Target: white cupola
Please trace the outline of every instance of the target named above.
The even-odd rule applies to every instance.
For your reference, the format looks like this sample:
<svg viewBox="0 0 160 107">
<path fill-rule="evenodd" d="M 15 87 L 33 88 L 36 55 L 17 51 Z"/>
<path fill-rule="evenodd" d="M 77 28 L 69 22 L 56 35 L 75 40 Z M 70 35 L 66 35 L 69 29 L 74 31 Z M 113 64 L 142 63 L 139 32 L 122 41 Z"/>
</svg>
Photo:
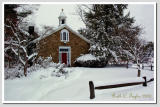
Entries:
<svg viewBox="0 0 160 107">
<path fill-rule="evenodd" d="M 63 8 L 62 10 L 59 17 L 58 16 L 59 22 L 59 26 L 66 24 L 66 18 L 67 18 L 63 11 Z"/>
</svg>

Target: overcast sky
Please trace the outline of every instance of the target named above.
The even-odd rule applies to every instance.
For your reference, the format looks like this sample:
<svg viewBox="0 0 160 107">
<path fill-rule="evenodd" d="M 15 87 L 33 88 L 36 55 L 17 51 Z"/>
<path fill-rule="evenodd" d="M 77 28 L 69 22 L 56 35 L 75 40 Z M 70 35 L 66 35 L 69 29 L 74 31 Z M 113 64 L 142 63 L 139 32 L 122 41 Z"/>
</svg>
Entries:
<svg viewBox="0 0 160 107">
<path fill-rule="evenodd" d="M 43 25 L 47 25 L 55 27 L 58 27 L 58 17 L 60 13 L 62 8 L 64 9 L 64 13 L 66 14 L 67 18 L 67 25 L 69 25 L 72 29 L 77 30 L 80 28 L 83 28 L 85 26 L 83 22 L 80 19 L 78 15 L 76 15 L 76 5 L 72 4 L 63 4 L 65 5 L 59 4 L 48 4 L 50 5 L 44 4 L 46 5 L 41 5 L 38 12 L 35 17 L 35 22 L 37 26 Z M 141 37 L 148 41 L 154 41 L 154 5 L 152 4 L 129 4 L 127 12 L 128 11 L 130 11 L 132 17 L 135 17 L 136 21 L 136 24 L 141 25 L 144 29 L 144 33 Z"/>
</svg>

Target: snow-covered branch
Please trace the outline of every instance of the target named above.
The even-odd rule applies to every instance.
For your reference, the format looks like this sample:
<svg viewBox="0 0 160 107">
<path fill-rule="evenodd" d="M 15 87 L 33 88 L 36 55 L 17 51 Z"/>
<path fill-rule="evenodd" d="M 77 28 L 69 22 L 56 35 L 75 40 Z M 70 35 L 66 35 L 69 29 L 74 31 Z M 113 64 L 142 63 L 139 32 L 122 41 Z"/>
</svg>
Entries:
<svg viewBox="0 0 160 107">
<path fill-rule="evenodd" d="M 38 55 L 38 53 L 35 53 L 31 54 L 29 57 L 28 55 L 28 60 L 29 60 Z"/>
<path fill-rule="evenodd" d="M 118 56 L 115 54 L 117 53 L 109 49 L 110 54 L 111 53 L 114 58 L 117 63 L 118 61 Z"/>
</svg>

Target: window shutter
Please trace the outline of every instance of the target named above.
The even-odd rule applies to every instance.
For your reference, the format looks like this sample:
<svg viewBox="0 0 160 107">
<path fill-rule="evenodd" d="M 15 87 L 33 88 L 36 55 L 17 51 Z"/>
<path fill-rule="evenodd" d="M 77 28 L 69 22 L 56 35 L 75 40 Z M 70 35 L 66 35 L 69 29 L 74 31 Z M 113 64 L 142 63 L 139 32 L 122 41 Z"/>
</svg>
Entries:
<svg viewBox="0 0 160 107">
<path fill-rule="evenodd" d="M 69 40 L 69 31 L 68 33 L 68 42 Z"/>
<path fill-rule="evenodd" d="M 68 41 L 68 33 L 66 31 L 66 41 Z"/>
</svg>

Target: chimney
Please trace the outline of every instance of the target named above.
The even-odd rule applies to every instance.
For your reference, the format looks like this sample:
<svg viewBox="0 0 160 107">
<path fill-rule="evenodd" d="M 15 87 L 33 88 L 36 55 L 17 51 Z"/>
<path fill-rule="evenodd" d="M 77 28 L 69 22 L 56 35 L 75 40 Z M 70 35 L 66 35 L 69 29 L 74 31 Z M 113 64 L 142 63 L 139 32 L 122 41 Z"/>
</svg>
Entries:
<svg viewBox="0 0 160 107">
<path fill-rule="evenodd" d="M 28 31 L 30 35 L 34 33 L 34 26 L 29 26 Z"/>
</svg>

